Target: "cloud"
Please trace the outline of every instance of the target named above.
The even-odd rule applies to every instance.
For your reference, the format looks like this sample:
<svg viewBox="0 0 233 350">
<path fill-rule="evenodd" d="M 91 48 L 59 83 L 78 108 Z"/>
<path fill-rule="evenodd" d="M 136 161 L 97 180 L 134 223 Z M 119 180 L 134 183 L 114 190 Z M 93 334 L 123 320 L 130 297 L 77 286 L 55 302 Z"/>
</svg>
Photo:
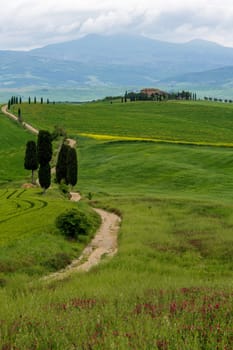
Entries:
<svg viewBox="0 0 233 350">
<path fill-rule="evenodd" d="M 162 40 L 177 42 L 187 41 L 196 38 L 201 38 L 216 41 L 220 43 L 233 46 L 233 40 L 231 36 L 233 28 L 233 3 L 228 0 L 209 0 L 205 1 L 201 0 L 190 1 L 174 0 L 130 0 L 123 1 L 103 0 L 33 0 L 14 0 L 5 4 L 1 9 L 0 36 L 0 49 L 13 48 L 28 48 L 42 46 L 50 43 L 75 39 L 90 33 L 97 33 L 108 34 L 120 32 L 139 34 Z"/>
</svg>

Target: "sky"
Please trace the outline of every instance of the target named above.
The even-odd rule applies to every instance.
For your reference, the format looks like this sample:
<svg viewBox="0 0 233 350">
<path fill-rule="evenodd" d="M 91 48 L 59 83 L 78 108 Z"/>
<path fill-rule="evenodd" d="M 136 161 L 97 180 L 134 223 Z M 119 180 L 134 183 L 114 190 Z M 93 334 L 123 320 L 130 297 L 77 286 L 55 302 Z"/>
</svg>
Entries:
<svg viewBox="0 0 233 350">
<path fill-rule="evenodd" d="M 28 50 L 32 48 L 45 46 L 49 44 L 78 39 L 88 34 L 101 34 L 108 35 L 120 33 L 136 34 L 164 41 L 175 42 L 185 42 L 195 39 L 203 39 L 213 41 L 223 45 L 233 47 L 233 0 L 227 0 L 120 0 L 13 0 L 4 2 L 1 7 L 0 36 L 0 49 Z"/>
</svg>

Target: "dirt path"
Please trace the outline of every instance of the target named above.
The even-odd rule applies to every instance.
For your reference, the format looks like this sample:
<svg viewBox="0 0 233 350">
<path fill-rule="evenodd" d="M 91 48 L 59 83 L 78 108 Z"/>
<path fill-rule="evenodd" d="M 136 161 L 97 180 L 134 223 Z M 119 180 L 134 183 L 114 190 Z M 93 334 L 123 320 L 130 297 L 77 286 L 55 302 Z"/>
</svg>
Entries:
<svg viewBox="0 0 233 350">
<path fill-rule="evenodd" d="M 19 122 L 18 121 L 18 118 L 13 114 L 7 111 L 7 107 L 8 107 L 7 105 L 3 105 L 1 109 L 3 113 L 15 121 Z M 23 122 L 22 121 L 22 126 L 24 127 L 32 133 L 37 135 L 40 132 L 35 128 L 30 125 L 30 124 Z"/>
<path fill-rule="evenodd" d="M 66 140 L 69 146 L 75 148 L 76 146 L 76 140 L 68 138 Z"/>
<path fill-rule="evenodd" d="M 108 212 L 104 210 L 100 209 L 93 208 L 101 217 L 102 223 L 94 238 L 92 240 L 84 250 L 80 257 L 72 262 L 71 264 L 64 269 L 57 272 L 49 275 L 43 278 L 44 281 L 49 281 L 60 280 L 64 279 L 68 277 L 75 272 L 85 272 L 89 271 L 92 267 L 98 264 L 103 256 L 107 256 L 111 257 L 115 255 L 117 251 L 117 238 L 121 220 L 120 217 L 113 213 Z M 71 192 L 71 200 L 75 201 L 79 201 L 81 197 L 77 192 Z"/>
<path fill-rule="evenodd" d="M 61 280 L 66 278 L 75 272 L 85 272 L 89 271 L 92 267 L 98 264 L 103 256 L 107 256 L 111 257 L 115 255 L 117 251 L 117 243 L 118 233 L 121 221 L 121 218 L 115 214 L 106 211 L 101 209 L 93 208 L 100 216 L 102 222 L 100 227 L 95 236 L 85 249 L 83 251 L 80 257 L 72 262 L 69 266 L 62 270 L 44 277 L 42 280 L 46 281 Z M 18 122 L 18 118 L 13 114 L 7 111 L 7 105 L 3 105 L 1 111 L 6 115 L 12 119 Z M 75 192 L 70 192 L 71 198 L 69 199 L 76 202 L 80 201 L 81 197 L 79 193 Z M 28 130 L 34 134 L 38 134 L 38 130 L 31 126 L 30 124 L 23 122 L 23 126 Z M 68 144 L 72 147 L 76 147 L 76 141 L 72 139 L 67 139 Z"/>
</svg>

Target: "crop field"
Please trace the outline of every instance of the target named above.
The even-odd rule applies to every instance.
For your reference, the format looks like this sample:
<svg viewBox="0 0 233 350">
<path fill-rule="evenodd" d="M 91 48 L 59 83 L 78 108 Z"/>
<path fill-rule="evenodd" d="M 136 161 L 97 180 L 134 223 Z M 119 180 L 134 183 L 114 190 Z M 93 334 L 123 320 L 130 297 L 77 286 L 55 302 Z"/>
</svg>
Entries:
<svg viewBox="0 0 233 350">
<path fill-rule="evenodd" d="M 111 349 L 200 350 L 231 350 L 233 346 L 233 150 L 233 108 L 229 105 L 209 103 L 199 102 L 151 103 L 98 103 L 78 105 L 21 105 L 25 120 L 40 128 L 53 130 L 54 125 L 64 126 L 69 136 L 73 136 L 78 140 L 79 180 L 76 188 L 83 196 L 82 206 L 90 205 L 121 212 L 122 222 L 119 234 L 119 249 L 117 255 L 110 259 L 106 258 L 88 273 L 74 274 L 66 280 L 58 282 L 43 283 L 34 277 L 44 275 L 49 269 L 41 256 L 48 254 L 50 244 L 60 246 L 59 254 L 64 250 L 70 259 L 76 251 L 73 242 L 65 242 L 54 230 L 54 217 L 72 203 L 61 199 L 54 187 L 43 197 L 36 189 L 24 191 L 16 186 L 9 189 L 5 186 L 0 192 L 1 220 L 12 219 L 0 223 L 1 260 L 8 259 L 6 266 L 21 254 L 20 259 L 30 261 L 30 269 L 22 268 L 16 273 L 7 272 L 7 278 L 3 276 L 0 291 L 0 322 L 1 328 L 0 349 L 62 349 L 107 350 Z M 179 141 L 178 143 L 160 143 L 137 138 Z M 36 250 L 37 261 L 29 259 L 31 250 Z M 15 240 L 18 244 L 17 253 L 10 250 Z M 5 244 L 11 233 L 12 237 L 11 245 Z M 45 233 L 51 240 L 40 239 Z M 43 200 L 49 204 L 43 207 Z"/>
</svg>

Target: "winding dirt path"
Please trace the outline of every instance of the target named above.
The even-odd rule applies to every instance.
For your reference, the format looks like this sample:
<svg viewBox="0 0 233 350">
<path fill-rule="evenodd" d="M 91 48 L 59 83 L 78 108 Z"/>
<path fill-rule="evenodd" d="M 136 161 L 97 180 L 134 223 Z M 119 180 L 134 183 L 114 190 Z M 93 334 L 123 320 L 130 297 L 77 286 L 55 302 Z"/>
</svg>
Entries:
<svg viewBox="0 0 233 350">
<path fill-rule="evenodd" d="M 7 109 L 8 107 L 7 105 L 3 105 L 1 109 L 2 112 L 9 117 L 15 121 L 19 122 L 18 121 L 18 119 L 14 114 L 10 113 Z M 37 129 L 33 127 L 29 124 L 25 122 L 22 122 L 22 126 L 24 127 L 32 133 L 38 135 L 39 132 L 38 129 Z"/>
<path fill-rule="evenodd" d="M 103 256 L 113 257 L 117 252 L 117 243 L 118 233 L 121 221 L 120 217 L 113 213 L 108 212 L 104 210 L 100 209 L 93 208 L 101 217 L 102 222 L 100 227 L 95 236 L 92 240 L 83 251 L 80 257 L 74 261 L 64 269 L 44 277 L 42 280 L 47 281 L 62 280 L 68 277 L 75 272 L 85 272 L 89 271 L 92 267 L 97 265 L 100 261 Z M 75 201 L 79 201 L 82 197 L 77 193 L 71 192 L 71 200 Z"/>
<path fill-rule="evenodd" d="M 118 249 L 117 246 L 118 232 L 120 227 L 121 219 L 118 215 L 106 211 L 102 209 L 93 208 L 93 210 L 99 214 L 102 222 L 100 227 L 95 236 L 92 240 L 83 251 L 81 255 L 78 259 L 73 260 L 71 264 L 64 269 L 57 272 L 51 274 L 42 278 L 42 280 L 47 281 L 61 280 L 66 278 L 75 272 L 85 272 L 89 271 L 92 267 L 98 264 L 103 256 L 107 256 L 111 257 L 115 255 Z M 18 118 L 13 114 L 7 111 L 7 105 L 3 105 L 1 109 L 3 113 L 12 119 L 18 122 Z M 70 200 L 77 202 L 81 200 L 81 195 L 76 192 L 70 192 L 71 197 Z M 34 134 L 38 134 L 39 131 L 27 123 L 23 122 L 23 126 L 28 130 Z M 72 139 L 67 139 L 68 144 L 72 147 L 76 147 L 76 141 Z"/>
</svg>

